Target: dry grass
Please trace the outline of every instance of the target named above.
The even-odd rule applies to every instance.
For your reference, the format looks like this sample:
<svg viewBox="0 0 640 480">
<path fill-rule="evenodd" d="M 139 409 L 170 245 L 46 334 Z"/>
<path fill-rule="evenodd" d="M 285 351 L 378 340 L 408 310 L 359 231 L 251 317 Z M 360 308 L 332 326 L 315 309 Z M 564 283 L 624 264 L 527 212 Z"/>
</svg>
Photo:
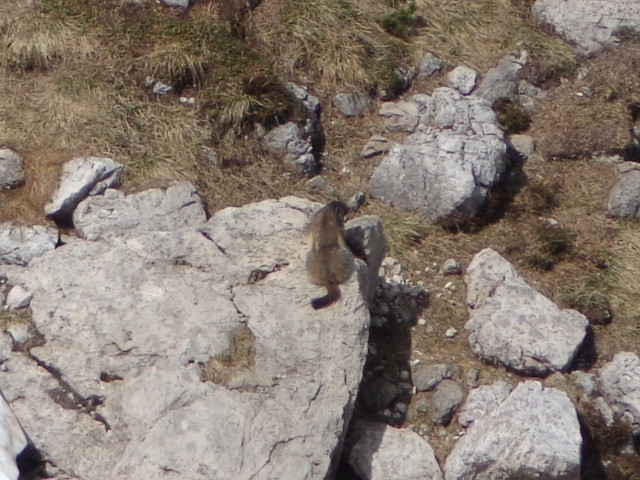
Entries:
<svg viewBox="0 0 640 480">
<path fill-rule="evenodd" d="M 202 376 L 202 380 L 224 385 L 228 383 L 237 372 L 250 372 L 255 365 L 255 337 L 249 326 L 243 325 L 231 335 L 229 351 L 225 354 L 219 355 L 213 358 L 203 366 Z"/>
<path fill-rule="evenodd" d="M 637 68 L 640 63 L 640 42 L 630 42 L 611 51 L 604 52 L 584 65 L 588 72 L 585 79 L 567 83 L 552 91 L 548 100 L 536 117 L 532 127 L 532 133 L 536 138 L 539 150 L 547 158 L 578 158 L 604 152 L 620 151 L 630 142 L 629 129 L 631 125 L 631 117 L 628 109 L 630 104 L 640 98 L 640 80 L 637 74 Z"/>
</svg>

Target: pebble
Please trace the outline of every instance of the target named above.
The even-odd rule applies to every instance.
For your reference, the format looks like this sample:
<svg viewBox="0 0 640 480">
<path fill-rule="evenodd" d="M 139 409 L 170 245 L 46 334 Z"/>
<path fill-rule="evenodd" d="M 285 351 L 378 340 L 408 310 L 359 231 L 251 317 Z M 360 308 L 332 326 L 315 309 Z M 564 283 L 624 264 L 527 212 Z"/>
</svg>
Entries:
<svg viewBox="0 0 640 480">
<path fill-rule="evenodd" d="M 425 326 L 427 323 L 426 319 L 424 318 L 419 318 L 418 320 L 418 324 L 421 326 Z"/>
<path fill-rule="evenodd" d="M 458 330 L 452 327 L 451 327 L 447 329 L 445 333 L 445 337 L 450 338 L 452 338 L 456 336 L 458 332 Z"/>
</svg>

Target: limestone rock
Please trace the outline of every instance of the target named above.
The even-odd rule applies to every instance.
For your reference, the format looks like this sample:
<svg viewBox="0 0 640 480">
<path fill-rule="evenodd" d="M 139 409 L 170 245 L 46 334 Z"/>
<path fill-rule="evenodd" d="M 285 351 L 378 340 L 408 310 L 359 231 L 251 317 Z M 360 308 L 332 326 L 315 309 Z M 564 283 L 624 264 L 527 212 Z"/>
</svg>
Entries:
<svg viewBox="0 0 640 480">
<path fill-rule="evenodd" d="M 325 479 L 334 466 L 353 407 L 367 351 L 369 317 L 366 301 L 368 282 L 378 272 L 369 272 L 364 263 L 357 261 L 357 274 L 341 288 L 343 297 L 329 308 L 315 312 L 308 303 L 318 290 L 306 281 L 304 227 L 320 205 L 292 197 L 218 211 L 205 225 L 161 232 L 146 230 L 135 235 L 69 243 L 24 267 L 0 266 L 0 274 L 32 291 L 32 322 L 46 342 L 29 350 L 36 360 L 59 374 L 60 381 L 29 358 L 15 352 L 3 364 L 0 387 L 36 447 L 64 474 L 81 478 L 158 478 L 174 471 L 183 478 Z M 382 252 L 371 252 L 370 258 L 382 257 Z"/>
<path fill-rule="evenodd" d="M 530 157 L 533 153 L 535 149 L 534 139 L 529 135 L 515 134 L 510 136 L 507 141 L 508 144 L 519 157 L 525 159 Z"/>
<path fill-rule="evenodd" d="M 444 64 L 443 60 L 429 52 L 422 56 L 420 60 L 418 65 L 418 69 L 417 73 L 418 77 L 425 78 L 435 75 L 437 73 L 443 68 Z"/>
<path fill-rule="evenodd" d="M 57 221 L 70 221 L 77 205 L 85 198 L 90 195 L 97 195 L 103 193 L 107 188 L 118 186 L 123 166 L 109 158 L 91 157 L 80 157 L 71 160 L 64 165 L 59 185 L 51 202 L 45 206 L 45 215 Z"/>
<path fill-rule="evenodd" d="M 6 299 L 6 306 L 11 310 L 15 310 L 27 307 L 32 298 L 32 293 L 17 285 L 10 290 Z"/>
<path fill-rule="evenodd" d="M 392 146 L 392 142 L 384 137 L 377 135 L 373 135 L 363 148 L 362 153 L 363 158 L 371 158 L 387 152 Z"/>
<path fill-rule="evenodd" d="M 74 212 L 73 221 L 79 236 L 88 240 L 95 240 L 112 236 L 120 236 L 138 234 L 145 231 L 168 231 L 190 226 L 198 226 L 206 221 L 206 215 L 202 201 L 194 186 L 187 182 L 175 182 L 165 189 L 156 188 L 129 195 L 110 188 L 101 196 L 89 197 L 80 203 Z"/>
<path fill-rule="evenodd" d="M 0 477 L 4 480 L 19 480 L 19 474 L 18 467 L 16 463 L 16 457 L 26 448 L 28 443 L 25 434 L 2 394 L 0 394 Z"/>
<path fill-rule="evenodd" d="M 457 372 L 455 365 L 441 364 L 434 364 L 430 365 L 421 363 L 414 367 L 412 374 L 413 383 L 417 391 L 428 391 L 434 389 L 443 379 L 451 379 Z"/>
<path fill-rule="evenodd" d="M 311 176 L 316 173 L 317 165 L 313 153 L 313 148 L 310 139 L 306 137 L 299 127 L 292 121 L 271 130 L 265 137 L 265 145 L 268 150 L 283 157 L 283 161 L 286 167 L 307 176 Z"/>
<path fill-rule="evenodd" d="M 632 427 L 635 434 L 640 433 L 640 358 L 632 352 L 622 352 L 615 355 L 613 359 L 602 367 L 598 374 L 598 382 L 603 396 L 612 408 L 616 418 L 621 419 Z"/>
<path fill-rule="evenodd" d="M 472 478 L 478 480 L 510 479 L 531 480 L 542 478 L 557 478 L 576 480 L 580 479 L 580 458 L 582 440 L 576 411 L 567 395 L 560 390 L 543 387 L 538 381 L 528 381 L 519 384 L 504 401 L 485 416 L 477 418 L 464 436 L 459 439 L 446 461 L 444 469 L 447 480 L 464 480 Z"/>
<path fill-rule="evenodd" d="M 497 127 L 495 114 L 487 102 L 475 96 L 464 97 L 451 88 L 439 88 L 431 96 L 417 95 L 410 100 L 417 106 L 420 121 L 417 131 L 406 138 L 403 144 L 394 146 L 376 169 L 369 183 L 371 196 L 380 199 L 397 207 L 415 212 L 432 222 L 458 221 L 474 217 L 487 199 L 491 187 L 500 179 L 506 168 L 506 148 L 501 130 Z"/>
<path fill-rule="evenodd" d="M 452 416 L 465 399 L 464 391 L 458 383 L 452 380 L 443 380 L 438 384 L 434 393 L 429 400 L 428 415 L 435 424 L 442 425 L 448 425 L 451 420 Z"/>
<path fill-rule="evenodd" d="M 10 149 L 6 148 L 0 148 L 0 190 L 14 188 L 23 184 L 25 179 L 25 175 L 23 167 L 23 160 L 17 153 Z"/>
<path fill-rule="evenodd" d="M 533 5 L 532 10 L 535 17 L 553 27 L 556 32 L 575 44 L 580 53 L 588 55 L 595 53 L 604 46 L 618 41 L 615 35 L 617 30 L 627 28 L 640 33 L 640 4 L 635 0 L 537 0 Z"/>
<path fill-rule="evenodd" d="M 499 99 L 504 98 L 513 99 L 517 94 L 521 71 L 528 61 L 528 53 L 523 50 L 506 55 L 501 59 L 497 66 L 489 69 L 482 79 L 474 94 L 487 100 L 492 103 Z"/>
<path fill-rule="evenodd" d="M 467 296 L 470 317 L 464 328 L 470 332 L 469 343 L 475 354 L 491 363 L 499 363 L 511 369 L 529 375 L 543 375 L 568 369 L 585 337 L 588 324 L 586 317 L 575 310 L 562 310 L 550 300 L 530 287 L 515 271 L 511 264 L 492 249 L 484 249 L 474 257 L 466 272 Z"/>
<path fill-rule="evenodd" d="M 607 215 L 613 217 L 618 217 L 632 219 L 636 219 L 640 218 L 640 167 L 637 163 L 629 162 L 625 162 L 619 166 L 619 175 L 618 179 L 610 191 L 607 206 Z"/>
<path fill-rule="evenodd" d="M 454 88 L 464 95 L 470 94 L 476 86 L 477 72 L 469 67 L 463 66 L 458 66 L 447 74 L 447 80 L 450 86 Z"/>
<path fill-rule="evenodd" d="M 359 117 L 365 115 L 373 106 L 370 96 L 364 92 L 356 92 L 354 93 L 338 93 L 333 99 L 333 105 L 344 115 L 348 117 Z"/>
<path fill-rule="evenodd" d="M 348 459 L 349 464 L 357 475 L 364 480 L 442 480 L 443 476 L 432 448 L 421 436 L 409 430 L 394 428 L 388 425 L 360 420 L 356 420 L 347 442 L 351 444 Z"/>
<path fill-rule="evenodd" d="M 384 102 L 381 107 L 379 113 L 387 130 L 394 132 L 400 132 L 409 133 L 413 132 L 417 125 L 419 120 L 417 107 L 414 103 L 401 101 L 402 102 Z"/>
<path fill-rule="evenodd" d="M 466 429 L 476 419 L 481 419 L 486 417 L 505 400 L 512 391 L 513 387 L 504 381 L 500 381 L 493 384 L 478 387 L 471 390 L 468 395 L 464 404 L 460 410 L 458 416 L 458 424 Z"/>
<path fill-rule="evenodd" d="M 33 258 L 38 257 L 55 248 L 59 237 L 58 231 L 54 227 L 41 225 L 31 226 L 16 225 L 11 223 L 2 223 L 0 226 L 0 264 L 27 265 Z"/>
</svg>

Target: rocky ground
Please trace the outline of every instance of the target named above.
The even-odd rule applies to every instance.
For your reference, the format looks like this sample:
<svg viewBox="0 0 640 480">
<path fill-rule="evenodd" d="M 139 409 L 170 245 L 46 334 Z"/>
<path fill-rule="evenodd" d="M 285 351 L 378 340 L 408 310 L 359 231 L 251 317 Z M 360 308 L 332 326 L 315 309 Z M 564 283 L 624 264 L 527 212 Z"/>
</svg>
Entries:
<svg viewBox="0 0 640 480">
<path fill-rule="evenodd" d="M 634 0 L 359 1 L 276 2 L 32 0 L 0 6 L 0 290 L 2 335 L 0 339 L 0 476 L 11 479 L 186 478 L 416 479 L 639 478 L 640 378 L 637 277 L 640 270 L 638 162 L 640 158 L 640 8 Z M 306 282 L 304 229 L 314 211 L 332 197 L 348 201 L 347 241 L 359 260 L 336 305 L 316 313 L 308 305 L 319 289 Z"/>
</svg>

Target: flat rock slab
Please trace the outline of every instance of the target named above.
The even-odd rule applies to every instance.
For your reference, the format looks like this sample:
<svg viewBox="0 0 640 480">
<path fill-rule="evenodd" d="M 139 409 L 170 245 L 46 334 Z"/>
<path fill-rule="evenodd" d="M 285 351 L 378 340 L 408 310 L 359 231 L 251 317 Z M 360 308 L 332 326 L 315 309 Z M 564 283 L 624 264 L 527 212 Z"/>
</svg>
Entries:
<svg viewBox="0 0 640 480">
<path fill-rule="evenodd" d="M 388 425 L 360 420 L 356 420 L 349 437 L 350 449 L 348 457 L 349 464 L 362 480 L 442 480 L 443 476 L 432 448 L 421 436 L 410 430 L 394 428 Z"/>
<path fill-rule="evenodd" d="M 418 124 L 419 119 L 417 106 L 413 103 L 404 101 L 398 102 L 384 102 L 379 110 L 379 114 L 382 118 L 384 124 L 387 129 L 392 132 L 400 132 L 409 133 L 413 132 Z"/>
<path fill-rule="evenodd" d="M 542 478 L 557 478 L 576 480 L 580 479 L 580 465 L 582 440 L 576 411 L 567 395 L 560 390 L 544 387 L 538 381 L 528 381 L 519 384 L 504 401 L 484 416 L 476 419 L 465 435 L 457 442 L 446 461 L 444 469 L 447 480 L 465 480 L 469 479 L 484 480 L 507 479 L 530 480 Z"/>
<path fill-rule="evenodd" d="M 369 184 L 371 197 L 380 199 L 397 207 L 415 212 L 432 222 L 468 219 L 475 216 L 487 198 L 491 187 L 500 179 L 506 168 L 506 146 L 503 140 L 503 135 L 496 123 L 496 118 L 489 103 L 474 96 L 464 97 L 451 88 L 439 88 L 431 96 L 417 95 L 410 99 L 417 108 L 420 120 L 416 132 L 408 136 L 402 144 L 393 147 L 375 170 Z"/>
<path fill-rule="evenodd" d="M 80 157 L 71 160 L 64 165 L 60 182 L 51 202 L 45 205 L 45 213 L 47 217 L 63 222 L 70 221 L 77 205 L 85 198 L 90 195 L 97 195 L 103 193 L 107 188 L 118 186 L 123 166 L 110 158 L 92 157 Z"/>
<path fill-rule="evenodd" d="M 112 236 L 120 236 L 136 234 L 146 231 L 168 231 L 190 226 L 198 226 L 206 221 L 206 215 L 202 201 L 194 186 L 187 182 L 177 182 L 164 189 L 156 188 L 129 195 L 110 188 L 102 196 L 91 196 L 81 202 L 74 212 L 73 219 L 78 235 L 86 240 L 95 240 Z"/>
<path fill-rule="evenodd" d="M 59 238 L 58 230 L 54 227 L 41 225 L 29 226 L 17 225 L 9 222 L 0 224 L 0 264 L 26 265 L 34 258 L 38 257 L 55 248 Z"/>
<path fill-rule="evenodd" d="M 632 427 L 635 433 L 640 433 L 640 358 L 632 352 L 622 352 L 615 355 L 613 359 L 601 368 L 598 374 L 598 382 L 603 396 L 614 411 L 615 418 L 623 420 Z"/>
<path fill-rule="evenodd" d="M 475 354 L 491 363 L 498 363 L 518 372 L 530 375 L 546 375 L 555 371 L 565 371 L 569 367 L 585 337 L 588 321 L 585 316 L 574 310 L 563 310 L 547 298 L 530 287 L 516 272 L 509 262 L 492 249 L 484 249 L 475 256 L 467 269 L 465 278 L 467 285 L 467 301 L 470 319 L 464 327 L 470 332 L 469 343 Z"/>
<path fill-rule="evenodd" d="M 369 317 L 365 299 L 371 275 L 363 263 L 357 264 L 357 273 L 342 289 L 342 299 L 329 308 L 314 312 L 309 303 L 319 290 L 306 281 L 304 227 L 319 205 L 293 197 L 222 210 L 201 226 L 92 241 L 79 240 L 51 251 L 27 267 L 0 266 L 0 273 L 32 292 L 32 321 L 46 342 L 30 350 L 33 359 L 13 352 L 0 379 L 0 387 L 35 446 L 63 473 L 84 480 L 99 478 L 161 478 L 171 472 L 183 479 L 325 479 L 334 464 L 352 411 L 367 351 Z M 46 365 L 55 375 L 37 365 Z"/>
<path fill-rule="evenodd" d="M 7 189 L 11 189 L 19 186 L 23 184 L 25 180 L 25 173 L 23 167 L 23 160 L 17 153 L 10 149 L 6 148 L 0 148 L 0 190 Z"/>
<path fill-rule="evenodd" d="M 640 33 L 640 5 L 637 0 L 537 0 L 532 7 L 534 16 L 553 27 L 555 31 L 576 45 L 579 52 L 587 55 L 595 53 L 604 46 L 617 41 L 615 34 L 618 29 L 627 28 Z"/>
</svg>

